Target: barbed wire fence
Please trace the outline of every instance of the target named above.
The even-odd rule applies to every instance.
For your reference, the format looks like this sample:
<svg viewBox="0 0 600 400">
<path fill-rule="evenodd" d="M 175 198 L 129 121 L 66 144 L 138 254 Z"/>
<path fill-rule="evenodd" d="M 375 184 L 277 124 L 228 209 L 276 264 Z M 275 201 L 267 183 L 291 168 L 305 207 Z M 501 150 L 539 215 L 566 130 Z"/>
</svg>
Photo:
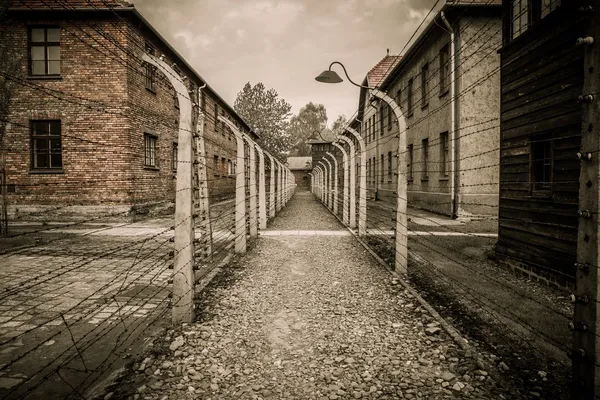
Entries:
<svg viewBox="0 0 600 400">
<path fill-rule="evenodd" d="M 405 275 L 410 282 L 423 292 L 441 314 L 449 318 L 470 338 L 485 346 L 498 357 L 491 360 L 498 369 L 521 381 L 528 380 L 530 390 L 540 392 L 543 398 L 567 398 L 570 393 L 580 393 L 583 387 L 571 374 L 573 361 L 589 372 L 599 366 L 596 352 L 581 350 L 573 341 L 573 333 L 597 340 L 599 333 L 593 328 L 595 321 L 583 323 L 574 318 L 574 306 L 567 295 L 549 291 L 527 282 L 491 260 L 498 233 L 498 202 L 477 200 L 477 195 L 458 202 L 463 217 L 458 220 L 451 219 L 455 211 L 449 181 L 452 174 L 470 175 L 469 179 L 460 179 L 460 193 L 498 194 L 500 190 L 522 190 L 523 183 L 517 176 L 521 171 L 504 162 L 500 155 L 522 145 L 502 142 L 500 138 L 500 118 L 496 115 L 479 115 L 455 128 L 436 129 L 434 121 L 450 106 L 451 96 L 443 97 L 442 79 L 436 79 L 448 70 L 449 85 L 453 85 L 466 74 L 483 66 L 486 73 L 469 79 L 454 95 L 454 100 L 465 101 L 475 90 L 487 96 L 486 84 L 493 80 L 500 81 L 500 67 L 497 51 L 501 46 L 502 25 L 492 20 L 476 24 L 473 18 L 467 18 L 457 33 L 466 37 L 460 48 L 444 63 L 436 58 L 429 61 L 429 78 L 421 80 L 422 71 L 408 72 L 397 91 L 402 96 L 390 95 L 386 102 L 376 88 L 370 91 L 374 110 L 349 128 L 312 172 L 312 191 L 343 223 L 357 229 L 357 236 L 391 268 Z M 582 157 L 574 157 L 581 149 L 572 147 L 572 158 L 559 157 L 561 175 L 541 184 L 553 185 L 559 190 L 574 188 L 587 193 L 593 180 L 580 181 L 578 173 Z M 573 212 L 560 217 L 556 222 L 536 222 L 537 228 L 572 229 L 582 222 L 581 213 L 577 214 L 577 198 L 571 199 Z M 548 140 L 567 150 L 572 140 L 582 137 L 581 131 L 566 130 Z M 596 297 L 577 288 L 572 300 L 581 307 L 597 302 Z M 561 276 L 560 281 L 575 282 L 576 266 L 557 267 L 552 273 Z M 501 225 L 521 224 L 521 218 L 503 213 Z M 463 145 L 453 161 L 448 151 L 462 141 L 471 145 Z M 419 51 L 419 45 L 403 63 L 410 66 Z M 584 266 L 593 271 L 587 279 L 593 281 L 597 266 L 588 262 Z M 349 224 L 351 208 L 356 208 L 356 225 Z M 364 183 L 366 208 L 361 208 L 361 187 Z M 561 37 L 566 33 L 558 29 L 547 40 Z M 594 155 L 599 150 L 593 147 L 584 149 Z M 433 196 L 418 198 L 419 190 Z M 352 131 L 360 126 L 361 136 L 357 137 Z M 578 22 L 587 22 L 582 12 Z M 532 157 L 530 163 L 543 162 Z M 405 96 L 411 90 L 413 98 Z"/>
<path fill-rule="evenodd" d="M 196 284 L 207 278 L 234 254 L 245 252 L 247 240 L 257 237 L 257 230 L 266 228 L 268 220 L 276 216 L 293 194 L 294 178 L 285 165 L 260 147 L 258 143 L 225 117 L 209 112 L 202 90 L 169 64 L 147 51 L 145 41 L 115 11 L 113 20 L 104 25 L 82 20 L 61 26 L 61 30 L 78 44 L 116 63 L 143 88 L 148 63 L 156 67 L 155 90 L 177 97 L 176 107 L 164 107 L 157 111 L 143 104 L 138 107 L 160 131 L 173 133 L 175 140 L 157 140 L 153 157 L 161 161 L 160 167 L 173 170 L 172 191 L 160 191 L 154 176 L 130 170 L 120 175 L 88 178 L 67 175 L 62 180 L 25 183 L 11 181 L 8 175 L 2 186 L 15 185 L 20 193 L 43 188 L 61 194 L 46 200 L 55 203 L 36 210 L 22 208 L 10 218 L 8 235 L 0 239 L 8 245 L 0 252 L 3 279 L 0 294 L 0 376 L 3 380 L 2 398 L 87 398 L 87 392 L 130 358 L 136 356 L 147 339 L 172 321 L 178 323 L 193 320 Z M 40 100 L 77 108 L 102 118 L 126 118 L 135 117 L 127 106 L 119 107 L 113 103 L 84 97 L 30 80 L 23 74 L 2 70 L 0 74 L 20 89 L 39 94 Z M 134 144 L 114 144 L 96 137 L 69 132 L 62 134 L 63 151 L 75 154 L 90 154 L 106 160 L 107 168 L 116 170 L 123 157 L 143 165 L 147 156 Z M 113 185 L 128 185 L 133 203 L 127 207 L 101 208 L 97 214 L 55 224 L 52 219 L 73 212 L 73 205 L 58 203 L 64 197 L 95 199 L 99 186 L 109 187 Z M 30 127 L 8 116 L 4 121 L 14 130 L 28 131 Z M 74 7 L 68 2 L 42 2 L 51 9 L 70 10 Z M 3 150 L 8 154 L 22 151 L 20 144 L 7 139 Z M 221 135 L 205 134 L 205 129 L 217 127 Z M 124 47 L 121 37 L 127 37 L 129 45 Z M 149 203 L 161 213 L 150 212 Z M 95 9 L 98 3 L 88 2 Z"/>
</svg>

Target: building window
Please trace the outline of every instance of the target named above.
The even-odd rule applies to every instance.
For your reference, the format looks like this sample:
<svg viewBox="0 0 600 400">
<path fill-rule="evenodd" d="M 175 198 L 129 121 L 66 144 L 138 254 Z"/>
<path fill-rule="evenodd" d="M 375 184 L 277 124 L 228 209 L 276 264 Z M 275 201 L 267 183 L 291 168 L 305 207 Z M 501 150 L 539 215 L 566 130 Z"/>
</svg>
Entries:
<svg viewBox="0 0 600 400">
<path fill-rule="evenodd" d="M 372 170 L 371 165 L 371 159 L 368 159 L 366 163 L 367 175 L 368 182 L 371 183 Z"/>
<path fill-rule="evenodd" d="M 62 156 L 61 133 L 61 120 L 31 121 L 31 168 L 37 170 L 53 170 L 62 169 Z"/>
<path fill-rule="evenodd" d="M 178 157 L 178 144 L 174 142 L 172 148 L 172 169 L 173 171 L 177 171 Z"/>
<path fill-rule="evenodd" d="M 382 103 L 380 106 L 379 112 L 380 116 L 380 125 L 379 123 L 380 129 L 380 136 L 383 136 L 384 134 L 385 120 L 386 120 L 385 113 L 387 111 L 387 107 Z"/>
<path fill-rule="evenodd" d="M 392 107 L 388 105 L 387 112 L 387 129 L 390 130 L 391 130 L 392 126 L 392 120 L 393 122 L 392 116 L 394 115 Z"/>
<path fill-rule="evenodd" d="M 407 178 L 408 182 L 413 181 L 414 177 L 413 172 L 413 146 L 414 145 L 410 144 L 407 149 L 408 154 L 407 161 Z"/>
<path fill-rule="evenodd" d="M 380 162 L 381 167 L 380 182 L 383 183 L 384 183 L 385 173 L 385 155 L 383 154 L 381 154 L 381 164 Z"/>
<path fill-rule="evenodd" d="M 226 128 L 227 126 L 225 122 L 223 121 L 221 121 L 222 134 L 225 135 L 226 133 Z M 221 115 L 224 119 L 225 116 L 224 109 L 221 109 Z"/>
<path fill-rule="evenodd" d="M 439 55 L 439 68 L 440 90 L 440 96 L 445 94 L 449 91 L 450 68 L 449 49 L 449 45 L 447 44 L 441 48 Z"/>
<path fill-rule="evenodd" d="M 219 157 L 218 155 L 214 155 L 213 168 L 213 174 L 216 176 L 220 175 L 219 174 Z"/>
<path fill-rule="evenodd" d="M 511 29 L 511 38 L 513 39 L 519 36 L 528 29 L 528 4 L 529 0 L 513 0 L 511 10 L 511 19 L 510 23 Z"/>
<path fill-rule="evenodd" d="M 228 162 L 228 167 L 227 172 L 228 170 L 228 176 L 232 176 L 233 174 L 233 164 L 231 159 L 229 159 Z"/>
<path fill-rule="evenodd" d="M 532 193 L 539 195 L 549 195 L 552 188 L 553 150 L 553 142 L 550 134 L 535 136 L 531 141 L 531 178 L 530 176 Z"/>
<path fill-rule="evenodd" d="M 428 96 L 429 70 L 429 66 L 427 62 L 422 68 L 421 73 L 421 107 L 424 108 L 428 106 Z"/>
<path fill-rule="evenodd" d="M 421 173 L 422 171 L 421 178 L 423 180 L 427 180 L 428 178 L 428 174 L 429 152 L 429 145 L 428 140 L 427 138 L 422 140 L 422 166 Z"/>
<path fill-rule="evenodd" d="M 396 92 L 396 98 L 395 100 L 398 106 L 401 107 L 402 101 L 401 95 L 402 93 L 401 89 L 398 89 Z"/>
<path fill-rule="evenodd" d="M 407 112 L 408 116 L 412 115 L 413 111 L 413 80 L 412 78 L 408 81 L 407 94 Z"/>
<path fill-rule="evenodd" d="M 61 71 L 60 40 L 60 27 L 31 27 L 29 30 L 29 36 L 30 74 L 38 76 L 41 75 L 60 75 Z"/>
<path fill-rule="evenodd" d="M 144 165 L 151 167 L 157 167 L 157 137 L 148 133 L 144 133 Z"/>
<path fill-rule="evenodd" d="M 376 185 L 377 181 L 378 173 L 378 169 L 377 158 L 375 157 L 372 158 L 373 177 L 373 185 Z"/>
<path fill-rule="evenodd" d="M 218 133 L 219 129 L 219 125 L 218 115 L 219 117 L 218 109 L 218 105 L 215 101 L 214 110 L 214 129 L 215 133 Z"/>
<path fill-rule="evenodd" d="M 449 173 L 448 163 L 449 159 L 448 154 L 449 156 L 449 151 L 448 132 L 444 132 L 440 134 L 440 172 L 442 177 L 448 177 Z"/>
<path fill-rule="evenodd" d="M 393 174 L 392 167 L 393 163 L 392 162 L 392 151 L 388 152 L 388 172 L 387 170 L 388 176 L 388 182 L 392 182 L 393 178 Z"/>
<path fill-rule="evenodd" d="M 228 171 L 227 159 L 223 157 L 222 156 L 221 161 L 222 172 L 225 174 L 225 171 Z"/>
</svg>

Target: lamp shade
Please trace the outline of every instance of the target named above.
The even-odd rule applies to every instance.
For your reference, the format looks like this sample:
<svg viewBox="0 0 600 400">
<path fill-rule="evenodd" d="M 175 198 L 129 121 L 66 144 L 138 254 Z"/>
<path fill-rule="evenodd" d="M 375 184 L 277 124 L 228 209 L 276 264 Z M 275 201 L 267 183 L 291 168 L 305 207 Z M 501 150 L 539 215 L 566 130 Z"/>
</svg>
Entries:
<svg viewBox="0 0 600 400">
<path fill-rule="evenodd" d="M 320 82 L 325 83 L 339 83 L 343 81 L 343 80 L 335 71 L 327 70 L 325 71 L 324 71 L 318 76 L 315 79 Z"/>
</svg>

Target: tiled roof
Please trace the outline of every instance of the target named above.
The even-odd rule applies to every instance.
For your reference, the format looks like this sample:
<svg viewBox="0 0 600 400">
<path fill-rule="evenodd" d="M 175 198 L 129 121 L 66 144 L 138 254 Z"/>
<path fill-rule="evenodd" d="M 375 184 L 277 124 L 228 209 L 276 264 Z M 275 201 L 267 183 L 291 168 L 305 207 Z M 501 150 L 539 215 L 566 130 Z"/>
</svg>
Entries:
<svg viewBox="0 0 600 400">
<path fill-rule="evenodd" d="M 123 8 L 133 7 L 132 4 L 124 0 L 64 0 L 60 1 L 54 0 L 13 0 L 11 6 L 12 9 L 87 9 L 100 9 Z"/>
<path fill-rule="evenodd" d="M 387 55 L 367 73 L 368 85 L 372 87 L 376 87 L 384 80 L 388 73 L 392 71 L 394 67 L 400 60 L 402 56 L 392 55 Z"/>
<path fill-rule="evenodd" d="M 288 157 L 287 160 L 287 164 L 289 169 L 292 170 L 308 170 L 312 169 L 312 157 Z"/>
</svg>

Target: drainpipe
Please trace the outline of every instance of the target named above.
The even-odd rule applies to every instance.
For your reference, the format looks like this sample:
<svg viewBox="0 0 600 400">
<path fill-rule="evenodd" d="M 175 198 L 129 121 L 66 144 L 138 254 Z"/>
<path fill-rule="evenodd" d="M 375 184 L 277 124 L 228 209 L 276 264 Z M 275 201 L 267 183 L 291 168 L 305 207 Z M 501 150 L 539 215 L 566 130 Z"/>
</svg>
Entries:
<svg viewBox="0 0 600 400">
<path fill-rule="evenodd" d="M 456 183 L 456 158 L 455 154 L 456 128 L 457 111 L 455 93 L 456 80 L 455 65 L 456 54 L 455 51 L 455 34 L 443 11 L 440 14 L 440 15 L 450 34 L 450 69 L 451 73 L 450 80 L 450 102 L 451 112 L 450 145 L 450 177 L 451 211 L 452 218 L 457 218 L 458 209 L 457 208 L 456 194 L 457 190 Z"/>
</svg>

